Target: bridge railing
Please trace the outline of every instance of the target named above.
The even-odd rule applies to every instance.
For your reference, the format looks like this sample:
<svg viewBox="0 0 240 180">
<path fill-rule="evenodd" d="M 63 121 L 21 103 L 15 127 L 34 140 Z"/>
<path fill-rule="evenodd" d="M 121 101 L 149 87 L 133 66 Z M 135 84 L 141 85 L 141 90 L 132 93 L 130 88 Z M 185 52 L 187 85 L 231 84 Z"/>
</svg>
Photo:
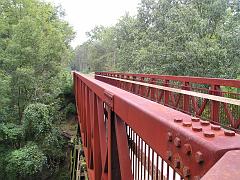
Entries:
<svg viewBox="0 0 240 180">
<path fill-rule="evenodd" d="M 220 169 L 217 166 L 212 173 L 211 169 L 217 165 L 224 169 L 220 158 L 225 157 L 225 153 L 240 149 L 240 135 L 203 120 L 175 110 L 118 88 L 105 83 L 74 72 L 74 83 L 77 109 L 82 141 L 87 164 L 88 172 L 90 179 L 147 179 L 199 179 L 209 172 L 208 176 Z M 223 166 L 228 167 L 233 166 L 231 159 L 227 158 Z M 230 168 L 227 173 L 231 175 L 230 171 L 235 168 Z M 239 162 L 234 165 L 238 166 Z"/>
<path fill-rule="evenodd" d="M 240 124 L 240 80 L 211 78 L 176 76 L 168 76 L 144 74 L 114 73 L 116 72 L 95 72 L 95 78 L 144 97 L 178 110 L 223 126 L 238 131 Z"/>
</svg>

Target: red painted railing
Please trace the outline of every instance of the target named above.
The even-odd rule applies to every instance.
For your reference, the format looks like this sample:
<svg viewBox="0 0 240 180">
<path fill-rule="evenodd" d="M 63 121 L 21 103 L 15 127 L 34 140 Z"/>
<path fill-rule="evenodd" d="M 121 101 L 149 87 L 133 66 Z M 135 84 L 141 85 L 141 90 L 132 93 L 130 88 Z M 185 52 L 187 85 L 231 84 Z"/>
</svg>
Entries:
<svg viewBox="0 0 240 180">
<path fill-rule="evenodd" d="M 236 169 L 240 166 L 240 161 L 234 161 L 233 157 L 239 157 L 240 141 L 240 135 L 236 134 L 232 131 L 226 130 L 218 126 L 181 112 L 123 90 L 92 78 L 74 72 L 74 82 L 77 110 L 84 152 L 86 158 L 88 173 L 90 179 L 124 179 L 193 179 L 198 179 L 202 177 L 206 179 L 211 179 L 216 172 L 222 180 L 225 177 L 232 179 L 239 177 L 240 173 Z"/>
<path fill-rule="evenodd" d="M 132 74 L 124 73 L 102 72 L 97 72 L 95 76 L 96 79 L 109 83 L 113 85 L 157 102 L 189 114 L 229 128 L 238 131 L 240 124 L 240 80 L 195 77 L 173 76 L 152 75 L 146 74 Z"/>
</svg>

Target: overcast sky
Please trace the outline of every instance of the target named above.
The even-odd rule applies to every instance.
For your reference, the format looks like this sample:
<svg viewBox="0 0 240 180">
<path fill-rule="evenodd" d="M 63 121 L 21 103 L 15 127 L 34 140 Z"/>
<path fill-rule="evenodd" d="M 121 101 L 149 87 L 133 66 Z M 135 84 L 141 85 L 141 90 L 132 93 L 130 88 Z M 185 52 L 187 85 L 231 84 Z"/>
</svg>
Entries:
<svg viewBox="0 0 240 180">
<path fill-rule="evenodd" d="M 66 15 L 65 19 L 73 26 L 75 31 L 77 34 L 75 39 L 72 43 L 73 47 L 80 44 L 86 40 L 85 32 L 89 31 L 97 25 L 106 25 L 104 26 L 114 25 L 120 17 L 124 15 L 127 11 L 131 15 L 135 15 L 137 10 L 137 6 L 140 0 L 44 0 L 50 2 L 56 5 L 62 4 L 61 5 L 65 11 Z"/>
</svg>

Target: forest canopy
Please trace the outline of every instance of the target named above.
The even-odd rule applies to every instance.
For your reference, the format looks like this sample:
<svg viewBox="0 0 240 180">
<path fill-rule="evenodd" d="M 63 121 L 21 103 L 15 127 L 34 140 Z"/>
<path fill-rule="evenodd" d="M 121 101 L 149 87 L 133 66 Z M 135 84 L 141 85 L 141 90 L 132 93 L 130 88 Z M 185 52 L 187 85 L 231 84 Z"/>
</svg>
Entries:
<svg viewBox="0 0 240 180">
<path fill-rule="evenodd" d="M 1 0 L 0 3 L 0 100 L 0 179 L 37 179 L 50 176 L 58 170 L 61 162 L 65 157 L 65 143 L 56 124 L 65 118 L 63 109 L 64 105 L 63 93 L 71 93 L 72 88 L 70 72 L 66 70 L 72 56 L 72 50 L 70 43 L 74 36 L 72 28 L 62 18 L 64 13 L 61 9 L 39 0 Z"/>
<path fill-rule="evenodd" d="M 76 55 L 72 68 L 83 71 L 117 71 L 141 73 L 151 73 L 173 75 L 179 75 L 200 76 L 228 78 L 237 78 L 240 74 L 240 53 L 239 49 L 240 39 L 240 2 L 237 0 L 182 0 L 142 0 L 138 6 L 138 11 L 136 16 L 131 16 L 128 14 L 120 18 L 116 25 L 110 27 L 100 26 L 96 26 L 92 31 L 88 32 L 88 40 L 75 49 Z"/>
</svg>

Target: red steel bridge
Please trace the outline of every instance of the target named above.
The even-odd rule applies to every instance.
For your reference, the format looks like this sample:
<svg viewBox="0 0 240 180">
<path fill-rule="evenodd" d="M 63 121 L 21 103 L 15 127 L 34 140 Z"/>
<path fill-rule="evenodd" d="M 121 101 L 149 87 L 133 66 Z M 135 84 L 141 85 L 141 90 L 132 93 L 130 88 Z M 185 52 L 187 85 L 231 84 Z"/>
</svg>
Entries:
<svg viewBox="0 0 240 180">
<path fill-rule="evenodd" d="M 233 80 L 210 78 L 140 74 L 115 73 L 111 72 L 95 72 L 95 79 L 77 72 L 73 72 L 77 112 L 77 119 L 80 127 L 80 131 L 84 153 L 86 160 L 89 179 L 102 180 L 116 180 L 120 179 L 127 180 L 139 179 L 165 180 L 186 179 L 221 180 L 240 179 L 240 137 L 239 133 L 240 119 L 240 80 Z"/>
</svg>

